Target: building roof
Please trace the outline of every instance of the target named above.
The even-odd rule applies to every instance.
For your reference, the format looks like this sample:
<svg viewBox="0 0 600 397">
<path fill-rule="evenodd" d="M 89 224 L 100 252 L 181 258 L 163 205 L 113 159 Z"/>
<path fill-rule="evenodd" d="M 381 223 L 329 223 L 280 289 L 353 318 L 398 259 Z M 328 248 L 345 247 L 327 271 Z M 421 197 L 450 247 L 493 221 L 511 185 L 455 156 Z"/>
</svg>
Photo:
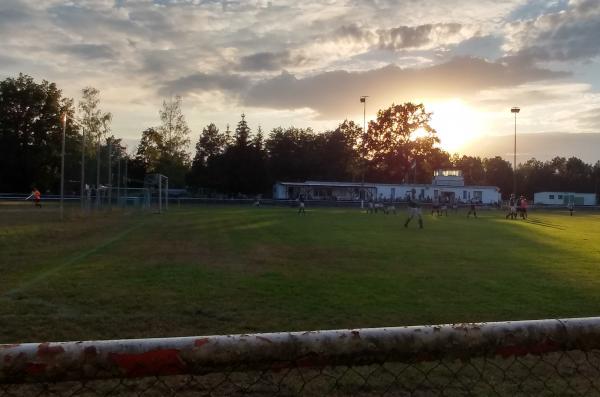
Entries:
<svg viewBox="0 0 600 397">
<path fill-rule="evenodd" d="M 543 191 L 541 192 L 536 192 L 533 194 L 542 194 L 546 193 L 551 194 L 576 194 L 583 195 L 581 194 L 592 195 L 596 195 L 596 193 L 590 192 L 573 192 L 555 191 Z"/>
<path fill-rule="evenodd" d="M 276 182 L 279 184 L 286 186 L 310 186 L 333 187 L 365 187 L 369 188 L 382 187 L 408 187 L 427 188 L 446 189 L 450 188 L 455 189 L 467 188 L 472 189 L 494 189 L 499 191 L 499 187 L 493 186 L 470 185 L 462 186 L 444 186 L 429 184 L 401 184 L 379 183 L 367 182 L 363 183 L 359 182 L 338 182 L 316 181 L 306 181 L 304 182 Z"/>
</svg>

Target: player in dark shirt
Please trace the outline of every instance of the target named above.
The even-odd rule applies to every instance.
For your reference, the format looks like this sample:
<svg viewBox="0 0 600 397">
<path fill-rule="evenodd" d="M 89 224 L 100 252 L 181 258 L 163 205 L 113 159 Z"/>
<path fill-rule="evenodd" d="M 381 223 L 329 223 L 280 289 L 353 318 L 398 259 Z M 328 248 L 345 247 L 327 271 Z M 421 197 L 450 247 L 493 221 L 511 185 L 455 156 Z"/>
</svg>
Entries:
<svg viewBox="0 0 600 397">
<path fill-rule="evenodd" d="M 422 214 L 420 206 L 418 202 L 412 199 L 412 197 L 408 197 L 408 211 L 409 215 L 404 225 L 406 227 L 408 227 L 409 222 L 416 216 L 418 217 L 419 228 L 423 228 L 423 225 Z"/>
</svg>

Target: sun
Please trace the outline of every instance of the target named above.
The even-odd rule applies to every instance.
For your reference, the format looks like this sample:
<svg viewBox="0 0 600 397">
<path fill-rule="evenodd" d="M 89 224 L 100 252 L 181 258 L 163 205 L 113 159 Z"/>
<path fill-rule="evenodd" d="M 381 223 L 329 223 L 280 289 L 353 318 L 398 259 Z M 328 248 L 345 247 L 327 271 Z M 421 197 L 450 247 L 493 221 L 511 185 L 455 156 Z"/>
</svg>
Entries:
<svg viewBox="0 0 600 397">
<path fill-rule="evenodd" d="M 432 113 L 431 126 L 436 129 L 440 142 L 441 147 L 451 153 L 458 151 L 467 143 L 481 134 L 483 123 L 480 113 L 479 113 L 459 99 L 455 98 L 444 102 L 433 102 L 426 105 L 427 110 Z"/>
</svg>

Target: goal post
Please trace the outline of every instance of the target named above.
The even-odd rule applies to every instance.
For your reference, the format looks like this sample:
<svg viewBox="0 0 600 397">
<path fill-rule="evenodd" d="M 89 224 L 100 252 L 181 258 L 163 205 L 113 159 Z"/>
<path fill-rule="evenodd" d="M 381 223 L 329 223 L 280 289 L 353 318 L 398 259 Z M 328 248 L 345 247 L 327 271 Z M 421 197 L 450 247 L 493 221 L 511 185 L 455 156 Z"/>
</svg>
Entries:
<svg viewBox="0 0 600 397">
<path fill-rule="evenodd" d="M 149 195 L 149 199 L 150 207 L 156 210 L 157 213 L 161 213 L 168 210 L 168 199 L 169 195 L 168 186 L 168 177 L 161 174 L 149 174 L 145 176 L 144 183 L 144 187 L 147 191 Z M 156 202 L 156 208 L 153 206 Z"/>
</svg>

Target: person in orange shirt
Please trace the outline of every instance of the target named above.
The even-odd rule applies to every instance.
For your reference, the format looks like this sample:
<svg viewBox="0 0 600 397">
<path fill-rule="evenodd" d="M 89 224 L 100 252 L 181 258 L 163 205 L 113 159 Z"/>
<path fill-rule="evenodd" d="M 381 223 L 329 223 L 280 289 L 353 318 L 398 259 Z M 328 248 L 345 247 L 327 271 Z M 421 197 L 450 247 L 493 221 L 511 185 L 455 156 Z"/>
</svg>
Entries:
<svg viewBox="0 0 600 397">
<path fill-rule="evenodd" d="M 38 189 L 34 187 L 32 193 L 32 194 L 34 201 L 34 205 L 41 208 L 41 194 Z"/>
</svg>

